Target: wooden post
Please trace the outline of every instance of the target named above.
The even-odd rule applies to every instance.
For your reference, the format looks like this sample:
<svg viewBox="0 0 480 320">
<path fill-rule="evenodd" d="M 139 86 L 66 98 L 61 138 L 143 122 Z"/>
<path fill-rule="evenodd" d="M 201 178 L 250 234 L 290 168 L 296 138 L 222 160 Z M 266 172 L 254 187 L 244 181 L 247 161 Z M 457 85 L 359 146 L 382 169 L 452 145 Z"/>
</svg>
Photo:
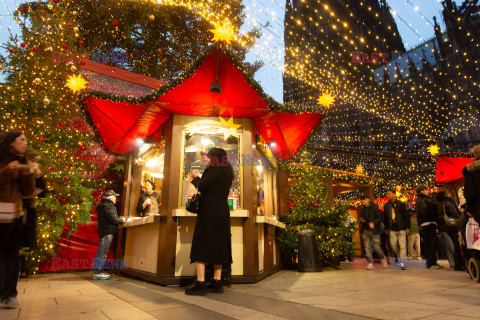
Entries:
<svg viewBox="0 0 480 320">
<path fill-rule="evenodd" d="M 244 276 L 256 276 L 259 272 L 258 241 L 258 229 L 255 223 L 256 212 L 253 201 L 254 197 L 253 182 L 253 172 L 251 162 L 249 165 L 242 162 L 243 170 L 243 208 L 249 212 L 249 217 L 244 220 L 243 230 L 244 252 Z M 255 142 L 253 132 L 253 128 L 251 119 L 243 119 L 243 133 L 242 154 L 247 155 L 252 155 L 252 146 Z"/>
<path fill-rule="evenodd" d="M 172 215 L 172 211 L 178 207 L 181 151 L 181 146 L 183 142 L 182 131 L 182 115 L 174 115 L 165 123 L 165 148 L 164 171 L 164 180 L 162 194 L 163 201 L 160 212 L 161 217 L 160 224 L 157 267 L 157 276 L 164 277 L 174 277 L 175 273 L 176 240 L 177 232 L 177 224 Z"/>
</svg>

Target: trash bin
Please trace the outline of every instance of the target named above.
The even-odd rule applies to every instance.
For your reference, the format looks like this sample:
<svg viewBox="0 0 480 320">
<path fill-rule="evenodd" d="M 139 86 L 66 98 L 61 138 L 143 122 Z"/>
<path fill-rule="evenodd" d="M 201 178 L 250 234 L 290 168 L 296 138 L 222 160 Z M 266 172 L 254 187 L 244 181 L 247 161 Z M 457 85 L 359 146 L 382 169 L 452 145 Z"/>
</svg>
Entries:
<svg viewBox="0 0 480 320">
<path fill-rule="evenodd" d="M 298 272 L 322 272 L 321 263 L 318 253 L 317 249 L 316 240 L 316 231 L 309 229 L 305 229 L 298 232 Z"/>
</svg>

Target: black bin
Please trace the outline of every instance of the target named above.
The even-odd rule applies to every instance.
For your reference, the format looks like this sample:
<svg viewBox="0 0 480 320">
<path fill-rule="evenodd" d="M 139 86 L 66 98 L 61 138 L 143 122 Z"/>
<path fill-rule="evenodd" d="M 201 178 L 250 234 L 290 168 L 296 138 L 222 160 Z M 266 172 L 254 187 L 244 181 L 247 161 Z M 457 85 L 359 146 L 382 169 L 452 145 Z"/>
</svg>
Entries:
<svg viewBox="0 0 480 320">
<path fill-rule="evenodd" d="M 322 272 L 321 262 L 318 254 L 316 242 L 316 231 L 309 229 L 305 229 L 298 232 L 298 272 Z"/>
</svg>

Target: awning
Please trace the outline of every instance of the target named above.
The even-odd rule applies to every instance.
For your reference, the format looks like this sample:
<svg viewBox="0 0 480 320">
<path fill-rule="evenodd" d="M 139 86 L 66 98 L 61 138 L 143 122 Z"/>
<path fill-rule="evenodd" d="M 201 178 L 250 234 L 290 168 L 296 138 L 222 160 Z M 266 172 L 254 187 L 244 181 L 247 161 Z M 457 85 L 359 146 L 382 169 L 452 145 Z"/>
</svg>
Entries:
<svg viewBox="0 0 480 320">
<path fill-rule="evenodd" d="M 472 162 L 475 158 L 459 157 L 441 157 L 437 158 L 436 181 L 437 184 L 445 184 L 453 182 L 459 180 L 463 178 L 462 170 L 468 163 Z"/>
<path fill-rule="evenodd" d="M 257 82 L 247 76 L 241 70 L 241 64 L 235 61 L 233 54 L 217 47 L 210 47 L 181 78 L 149 95 L 139 98 L 122 97 L 89 91 L 82 98 L 85 111 L 98 133 L 105 150 L 115 154 L 127 154 L 136 148 L 136 139 L 145 139 L 159 129 L 172 114 L 178 114 L 200 116 L 211 116 L 251 118 L 263 139 L 268 143 L 272 152 L 281 159 L 288 159 L 294 156 L 299 149 L 306 141 L 309 135 L 321 122 L 321 113 L 293 113 L 283 112 L 275 101 L 264 93 Z M 220 83 L 221 93 L 210 92 L 210 88 L 213 81 Z"/>
</svg>

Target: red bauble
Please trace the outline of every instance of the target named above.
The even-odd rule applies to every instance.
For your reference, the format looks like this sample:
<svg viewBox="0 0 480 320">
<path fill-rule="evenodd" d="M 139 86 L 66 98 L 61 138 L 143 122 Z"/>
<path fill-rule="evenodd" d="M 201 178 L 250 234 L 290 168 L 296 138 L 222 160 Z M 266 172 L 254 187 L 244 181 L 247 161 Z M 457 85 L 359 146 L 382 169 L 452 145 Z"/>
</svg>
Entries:
<svg viewBox="0 0 480 320">
<path fill-rule="evenodd" d="M 43 142 L 44 141 L 44 137 L 42 136 L 41 136 L 37 138 L 38 141 Z"/>
<path fill-rule="evenodd" d="M 112 23 L 114 26 L 118 26 L 119 25 L 119 21 L 117 20 L 113 20 Z"/>
<path fill-rule="evenodd" d="M 22 46 L 20 47 L 26 47 L 26 44 L 22 42 L 20 45 Z"/>
<path fill-rule="evenodd" d="M 293 207 L 295 205 L 291 202 L 289 202 L 290 207 Z"/>
<path fill-rule="evenodd" d="M 86 61 L 84 60 L 83 60 L 79 62 L 83 65 L 86 65 Z"/>
<path fill-rule="evenodd" d="M 21 8 L 20 6 L 20 11 L 24 12 L 26 9 L 23 5 Z"/>
<path fill-rule="evenodd" d="M 13 48 L 9 48 L 8 50 L 11 54 L 12 52 L 13 54 L 14 50 Z"/>
<path fill-rule="evenodd" d="M 62 48 L 66 50 L 67 50 L 69 46 L 68 45 L 64 43 L 63 45 L 62 43 Z"/>
<path fill-rule="evenodd" d="M 79 150 L 83 151 L 87 149 L 86 148 L 85 145 L 80 145 L 79 148 Z"/>
<path fill-rule="evenodd" d="M 295 230 L 295 227 L 292 226 L 292 230 Z"/>
<path fill-rule="evenodd" d="M 309 225 L 309 222 L 306 222 L 306 225 Z"/>
<path fill-rule="evenodd" d="M 66 202 L 66 198 L 62 197 L 61 197 L 57 200 L 62 204 Z"/>
<path fill-rule="evenodd" d="M 314 205 L 315 207 L 319 207 L 317 206 L 320 204 L 316 203 Z"/>
<path fill-rule="evenodd" d="M 63 180 L 65 181 L 69 181 L 69 178 L 68 177 L 64 177 Z"/>
<path fill-rule="evenodd" d="M 42 10 L 41 13 L 43 16 L 45 13 L 45 11 Z"/>
<path fill-rule="evenodd" d="M 161 50 L 159 53 L 160 56 L 163 56 L 164 54 L 163 50 L 162 52 Z"/>
<path fill-rule="evenodd" d="M 38 52 L 39 49 L 37 47 L 33 47 L 32 49 L 34 52 Z"/>
<path fill-rule="evenodd" d="M 69 23 L 66 25 L 70 28 L 73 26 L 71 25 L 73 24 Z"/>
<path fill-rule="evenodd" d="M 79 43 L 80 45 L 84 45 L 84 41 L 80 40 Z"/>
<path fill-rule="evenodd" d="M 58 3 L 58 0 L 52 0 L 53 3 Z"/>
</svg>

